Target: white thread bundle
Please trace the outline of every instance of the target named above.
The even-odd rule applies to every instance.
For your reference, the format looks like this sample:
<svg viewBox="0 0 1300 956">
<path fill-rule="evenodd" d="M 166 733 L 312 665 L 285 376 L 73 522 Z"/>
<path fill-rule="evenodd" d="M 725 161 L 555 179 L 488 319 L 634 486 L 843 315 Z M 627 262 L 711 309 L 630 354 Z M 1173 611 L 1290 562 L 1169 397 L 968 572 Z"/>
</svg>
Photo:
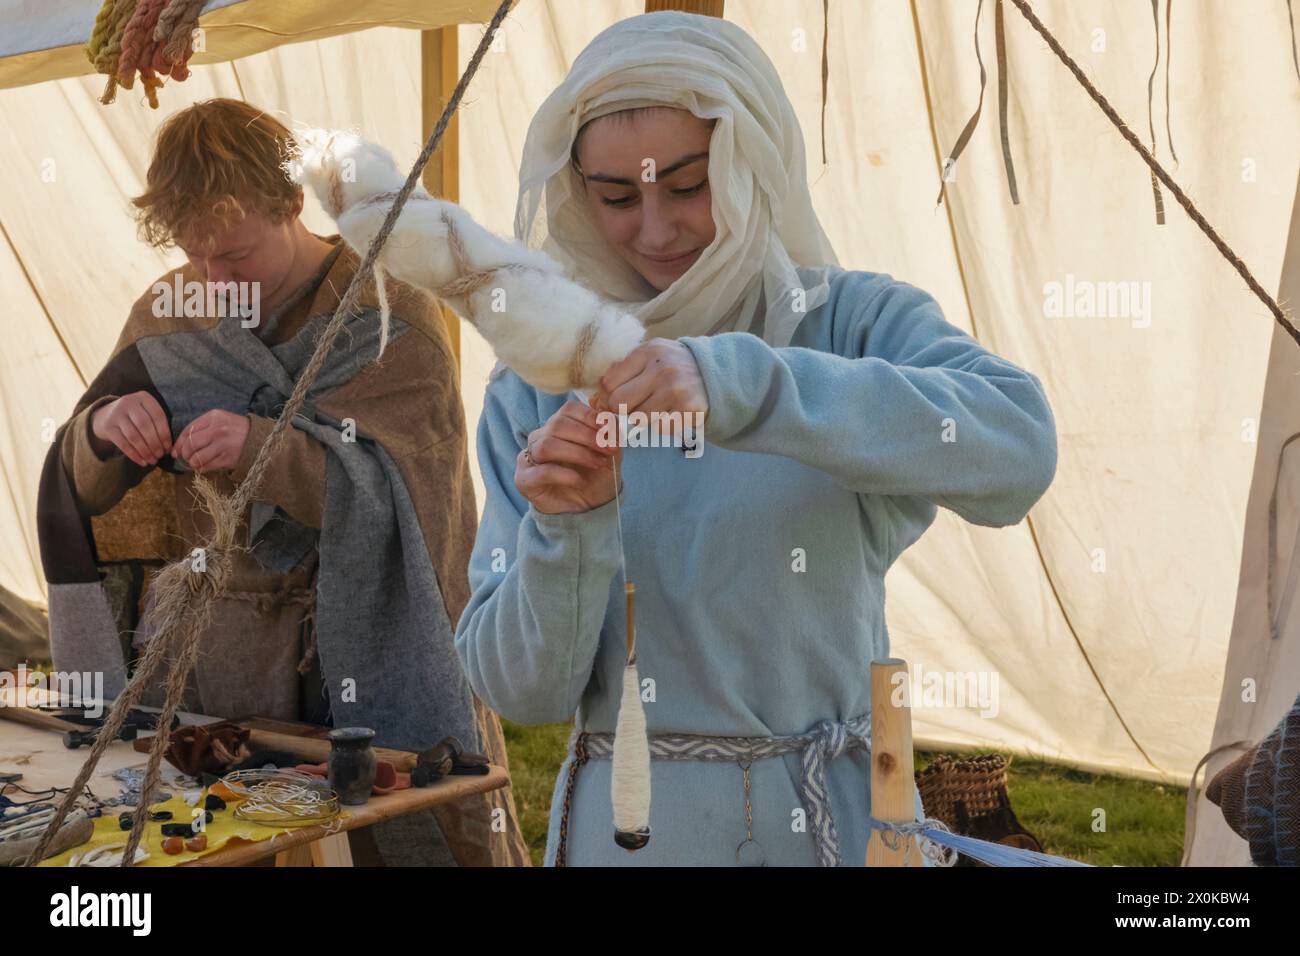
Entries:
<svg viewBox="0 0 1300 956">
<path fill-rule="evenodd" d="M 64 867 L 86 867 L 105 868 L 120 867 L 128 845 L 124 841 L 99 846 L 70 856 Z M 133 864 L 137 864 L 149 858 L 150 854 L 144 848 L 136 846 L 133 856 Z"/>
<path fill-rule="evenodd" d="M 401 281 L 437 294 L 459 275 L 448 237 L 450 220 L 460 238 L 469 272 L 499 269 L 484 286 L 466 294 L 445 296 L 445 301 L 483 335 L 503 363 L 536 388 L 559 395 L 574 389 L 592 390 L 609 367 L 632 351 L 645 338 L 645 329 L 631 311 L 604 300 L 566 276 L 562 267 L 547 254 L 495 235 L 479 225 L 461 206 L 416 189 L 410 196 L 379 257 L 378 268 Z M 405 179 L 387 151 L 348 132 L 308 129 L 296 132 L 297 148 L 286 168 L 295 182 L 312 188 L 350 246 L 364 255 Z M 383 313 L 382 345 L 387 342 L 387 315 Z"/>
<path fill-rule="evenodd" d="M 612 758 L 611 795 L 616 834 L 649 834 L 650 760 L 645 714 L 641 702 L 639 676 L 634 658 L 624 667 L 623 688 L 616 728 Z"/>
<path fill-rule="evenodd" d="M 380 308 L 381 332 L 378 354 L 382 355 L 386 348 L 389 333 L 391 310 L 388 300 L 382 267 L 377 262 L 373 269 L 373 279 Z"/>
</svg>

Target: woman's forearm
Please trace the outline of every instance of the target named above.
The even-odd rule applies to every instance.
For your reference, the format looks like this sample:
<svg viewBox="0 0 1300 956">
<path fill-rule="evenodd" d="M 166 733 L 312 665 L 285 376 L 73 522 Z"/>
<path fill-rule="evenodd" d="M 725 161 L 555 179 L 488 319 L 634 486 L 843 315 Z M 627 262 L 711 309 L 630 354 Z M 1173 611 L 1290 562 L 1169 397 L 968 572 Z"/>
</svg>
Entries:
<svg viewBox="0 0 1300 956">
<path fill-rule="evenodd" d="M 566 721 L 574 714 L 590 676 L 607 607 L 611 582 L 620 564 L 614 502 L 581 514 L 547 515 L 530 510 L 519 524 L 516 548 L 476 547 L 471 563 L 471 597 L 457 629 L 456 646 L 471 686 L 484 701 L 507 718 L 526 724 Z"/>
<path fill-rule="evenodd" d="M 697 358 L 708 394 L 709 412 L 703 435 L 705 441 L 735 450 L 784 455 L 826 472 L 852 490 L 866 494 L 922 496 L 975 523 L 997 527 L 1018 522 L 1049 485 L 1055 473 L 1057 451 L 1054 419 L 1038 379 L 981 347 L 974 339 L 945 322 L 931 297 L 899 282 L 887 294 L 864 306 L 836 332 L 841 355 L 800 347 L 774 349 L 756 336 L 736 332 L 682 340 Z"/>
<path fill-rule="evenodd" d="M 471 597 L 458 623 L 455 645 L 471 687 L 487 704 L 507 718 L 528 724 L 564 721 L 573 716 L 588 681 L 599 644 L 613 578 L 621 564 L 615 501 L 579 514 L 547 514 L 537 511 L 513 486 L 513 467 L 518 452 L 513 429 L 499 402 L 488 399 L 479 430 L 480 464 L 486 491 L 485 507 L 469 565 Z"/>
</svg>

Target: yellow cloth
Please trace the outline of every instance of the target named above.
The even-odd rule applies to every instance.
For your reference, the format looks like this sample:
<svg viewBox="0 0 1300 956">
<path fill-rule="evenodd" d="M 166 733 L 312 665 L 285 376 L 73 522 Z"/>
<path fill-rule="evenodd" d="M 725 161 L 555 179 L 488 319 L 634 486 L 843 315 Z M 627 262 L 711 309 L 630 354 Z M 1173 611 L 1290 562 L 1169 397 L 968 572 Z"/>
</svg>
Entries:
<svg viewBox="0 0 1300 956">
<path fill-rule="evenodd" d="M 201 852 L 184 851 L 175 855 L 167 855 L 162 849 L 161 823 L 147 823 L 141 845 L 150 856 L 136 865 L 146 867 L 173 866 L 197 859 L 220 848 L 230 840 L 236 838 L 251 842 L 265 841 L 283 832 L 293 832 L 296 828 L 268 826 L 236 819 L 233 812 L 236 804 L 230 803 L 227 810 L 213 812 L 213 819 L 203 830 L 208 840 L 207 847 Z M 43 861 L 39 865 L 45 867 L 65 867 L 73 855 L 85 853 L 97 847 L 119 843 L 124 848 L 129 832 L 120 829 L 117 813 L 134 810 L 123 806 L 96 819 L 92 836 L 87 842 Z M 192 809 L 181 796 L 152 806 L 151 810 L 166 810 L 174 814 L 171 822 L 184 823 L 193 820 Z M 349 816 L 344 810 L 338 819 Z"/>
</svg>

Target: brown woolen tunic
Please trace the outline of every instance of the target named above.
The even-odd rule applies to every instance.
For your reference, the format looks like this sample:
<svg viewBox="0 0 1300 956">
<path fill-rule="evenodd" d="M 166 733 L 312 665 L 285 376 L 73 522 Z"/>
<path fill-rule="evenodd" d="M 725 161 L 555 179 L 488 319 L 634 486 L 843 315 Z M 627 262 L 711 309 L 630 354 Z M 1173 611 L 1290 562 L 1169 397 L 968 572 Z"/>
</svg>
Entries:
<svg viewBox="0 0 1300 956">
<path fill-rule="evenodd" d="M 393 315 L 411 326 L 401 349 L 393 349 L 317 402 L 318 409 L 336 419 L 353 418 L 358 432 L 378 437 L 395 461 L 417 512 L 426 545 L 453 627 L 468 601 L 467 567 L 477 527 L 458 368 L 437 303 L 425 294 L 390 278 L 386 285 Z M 255 715 L 322 722 L 328 702 L 323 698 L 311 619 L 318 556 L 314 549 L 287 575 L 267 570 L 247 551 L 234 554 L 228 591 L 218 602 L 182 707 L 197 712 L 232 717 Z M 199 545 L 212 532 L 211 518 L 196 503 L 192 474 L 141 468 L 91 432 L 91 415 L 116 397 L 111 390 L 82 405 L 67 425 L 61 451 L 81 512 L 92 517 L 97 555 L 101 563 L 175 559 Z M 529 859 L 509 788 L 433 811 L 460 865 L 527 865 Z M 320 528 L 327 452 L 314 437 L 291 427 L 265 475 L 257 497 L 272 502 L 302 525 Z M 289 341 L 313 317 L 332 313 L 360 261 L 351 250 L 330 236 L 341 248 L 258 329 L 267 346 Z M 138 299 L 113 353 L 112 364 L 129 368 L 140 361 L 132 346 L 145 336 L 210 328 L 218 318 L 154 317 L 152 290 Z M 249 413 L 250 431 L 240 459 L 232 470 L 207 475 L 226 494 L 243 479 L 273 425 L 273 419 Z M 499 718 L 475 697 L 479 728 L 491 761 L 509 769 Z M 356 862 L 378 862 L 368 831 L 351 831 Z M 372 286 L 357 305 L 362 308 L 376 305 Z M 506 823 L 505 832 L 494 832 L 492 810 Z M 188 264 L 179 271 L 183 283 L 197 278 Z M 147 703 L 161 703 L 161 688 L 153 688 Z M 168 272 L 157 281 L 173 284 L 176 274 Z"/>
</svg>

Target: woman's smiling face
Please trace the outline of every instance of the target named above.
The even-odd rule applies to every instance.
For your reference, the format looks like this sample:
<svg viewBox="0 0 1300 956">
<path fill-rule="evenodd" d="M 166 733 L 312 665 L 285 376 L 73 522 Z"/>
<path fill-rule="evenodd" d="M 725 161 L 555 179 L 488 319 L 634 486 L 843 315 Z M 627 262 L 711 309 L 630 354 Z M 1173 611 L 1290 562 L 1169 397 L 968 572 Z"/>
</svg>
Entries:
<svg viewBox="0 0 1300 956">
<path fill-rule="evenodd" d="M 587 123 L 579 132 L 574 153 L 583 181 L 588 205 L 599 232 L 638 273 L 657 290 L 663 292 L 695 262 L 716 235 L 708 176 L 708 151 L 714 120 L 705 120 L 681 108 L 653 107 L 610 114 Z"/>
</svg>

